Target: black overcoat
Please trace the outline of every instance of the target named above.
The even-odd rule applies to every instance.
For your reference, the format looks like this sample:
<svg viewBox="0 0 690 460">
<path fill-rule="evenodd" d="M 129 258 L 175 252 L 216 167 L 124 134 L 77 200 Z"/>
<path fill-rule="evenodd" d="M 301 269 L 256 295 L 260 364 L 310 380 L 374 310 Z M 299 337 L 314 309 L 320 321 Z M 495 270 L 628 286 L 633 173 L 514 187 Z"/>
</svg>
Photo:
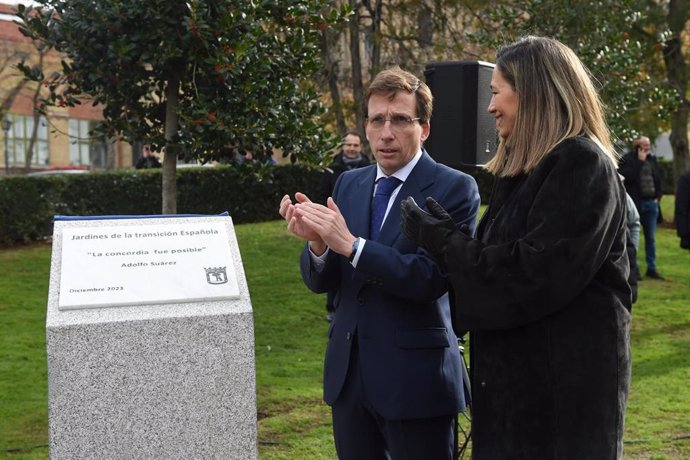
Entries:
<svg viewBox="0 0 690 460">
<path fill-rule="evenodd" d="M 681 248 L 690 249 L 690 169 L 683 174 L 678 178 L 675 202 L 675 219 L 677 234 L 681 239 Z"/>
<path fill-rule="evenodd" d="M 476 240 L 456 231 L 448 238 L 445 259 L 454 293 L 456 327 L 471 331 L 471 375 L 473 386 L 473 459 L 614 459 L 622 457 L 622 438 L 631 367 L 629 337 L 631 292 L 627 281 L 629 266 L 625 249 L 625 192 L 612 163 L 594 142 L 580 137 L 561 142 L 530 174 L 498 180 L 490 205 L 480 224 Z"/>
</svg>

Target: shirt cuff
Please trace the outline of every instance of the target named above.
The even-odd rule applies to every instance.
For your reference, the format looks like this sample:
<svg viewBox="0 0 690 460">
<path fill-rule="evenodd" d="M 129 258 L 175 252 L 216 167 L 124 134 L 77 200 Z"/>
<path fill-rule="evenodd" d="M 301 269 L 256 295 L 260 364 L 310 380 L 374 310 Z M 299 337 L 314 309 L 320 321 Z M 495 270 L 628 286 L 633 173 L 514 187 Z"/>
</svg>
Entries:
<svg viewBox="0 0 690 460">
<path fill-rule="evenodd" d="M 313 264 L 316 272 L 320 272 L 325 265 L 327 256 L 330 251 L 329 247 L 327 245 L 325 252 L 319 256 L 314 253 L 308 243 L 307 244 L 308 248 L 310 257 Z"/>
<path fill-rule="evenodd" d="M 352 267 L 356 267 L 363 251 L 366 241 L 365 239 L 360 237 L 358 246 L 357 251 L 354 258 L 351 263 Z"/>
</svg>

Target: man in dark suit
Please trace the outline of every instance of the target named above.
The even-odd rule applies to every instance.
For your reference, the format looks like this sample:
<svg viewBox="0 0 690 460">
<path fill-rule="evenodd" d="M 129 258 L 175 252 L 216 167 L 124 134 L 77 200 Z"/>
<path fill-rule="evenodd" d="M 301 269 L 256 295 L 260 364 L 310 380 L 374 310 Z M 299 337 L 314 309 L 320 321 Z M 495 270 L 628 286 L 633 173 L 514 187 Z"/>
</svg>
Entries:
<svg viewBox="0 0 690 460">
<path fill-rule="evenodd" d="M 319 203 L 326 204 L 328 197 L 331 197 L 338 178 L 343 172 L 367 166 L 371 163 L 365 154 L 362 151 L 362 140 L 358 132 L 353 129 L 349 129 L 343 139 L 342 147 L 339 153 L 335 155 L 329 167 L 324 170 L 319 190 Z M 327 295 L 326 309 L 327 313 L 326 317 L 328 321 L 332 321 L 334 317 L 335 311 L 334 302 L 337 292 L 329 291 Z"/>
<path fill-rule="evenodd" d="M 305 284 L 315 292 L 338 291 L 335 319 L 330 326 L 324 373 L 324 400 L 331 406 L 336 449 L 340 459 L 453 459 L 454 416 L 465 408 L 456 335 L 452 330 L 445 275 L 430 255 L 405 238 L 400 231 L 399 202 L 410 195 L 421 204 L 428 195 L 434 197 L 448 209 L 457 225 L 467 224 L 473 232 L 480 201 L 476 183 L 472 177 L 436 163 L 421 147 L 429 134 L 432 98 L 429 88 L 413 75 L 398 68 L 380 72 L 372 82 L 365 97 L 366 117 L 366 135 L 378 164 L 346 172 L 341 175 L 326 206 L 312 202 L 302 193 L 295 193 L 296 204 L 286 194 L 281 201 L 280 212 L 288 224 L 288 230 L 308 242 L 301 256 L 301 269 Z"/>
</svg>

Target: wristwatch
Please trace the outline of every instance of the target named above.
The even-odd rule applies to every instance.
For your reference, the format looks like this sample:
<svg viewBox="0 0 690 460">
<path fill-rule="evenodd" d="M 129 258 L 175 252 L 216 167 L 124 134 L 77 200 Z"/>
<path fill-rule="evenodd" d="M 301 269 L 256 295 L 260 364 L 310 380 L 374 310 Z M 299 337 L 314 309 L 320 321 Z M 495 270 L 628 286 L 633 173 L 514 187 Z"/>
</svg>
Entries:
<svg viewBox="0 0 690 460">
<path fill-rule="evenodd" d="M 348 260 L 351 264 L 353 262 L 355 257 L 357 253 L 358 248 L 360 239 L 356 238 L 353 243 L 351 253 L 349 257 L 348 256 Z"/>
</svg>

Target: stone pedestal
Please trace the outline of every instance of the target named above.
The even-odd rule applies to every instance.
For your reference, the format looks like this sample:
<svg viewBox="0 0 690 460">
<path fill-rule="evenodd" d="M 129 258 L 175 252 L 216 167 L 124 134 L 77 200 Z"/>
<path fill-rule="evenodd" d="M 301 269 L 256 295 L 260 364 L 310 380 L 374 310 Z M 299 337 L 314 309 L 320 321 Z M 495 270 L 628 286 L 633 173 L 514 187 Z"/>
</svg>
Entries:
<svg viewBox="0 0 690 460">
<path fill-rule="evenodd" d="M 253 322 L 251 304 L 235 234 L 229 217 L 210 216 L 189 218 L 70 221 L 56 222 L 54 236 L 46 331 L 49 387 L 49 433 L 50 455 L 52 459 L 151 459 L 155 458 L 176 459 L 204 458 L 257 459 L 256 402 Z M 195 222 L 224 222 L 228 229 L 229 243 L 239 290 L 238 298 L 220 300 L 72 309 L 58 309 L 60 285 L 63 229 L 82 226 L 122 226 L 147 224 L 153 221 L 173 228 L 191 219 Z"/>
</svg>

